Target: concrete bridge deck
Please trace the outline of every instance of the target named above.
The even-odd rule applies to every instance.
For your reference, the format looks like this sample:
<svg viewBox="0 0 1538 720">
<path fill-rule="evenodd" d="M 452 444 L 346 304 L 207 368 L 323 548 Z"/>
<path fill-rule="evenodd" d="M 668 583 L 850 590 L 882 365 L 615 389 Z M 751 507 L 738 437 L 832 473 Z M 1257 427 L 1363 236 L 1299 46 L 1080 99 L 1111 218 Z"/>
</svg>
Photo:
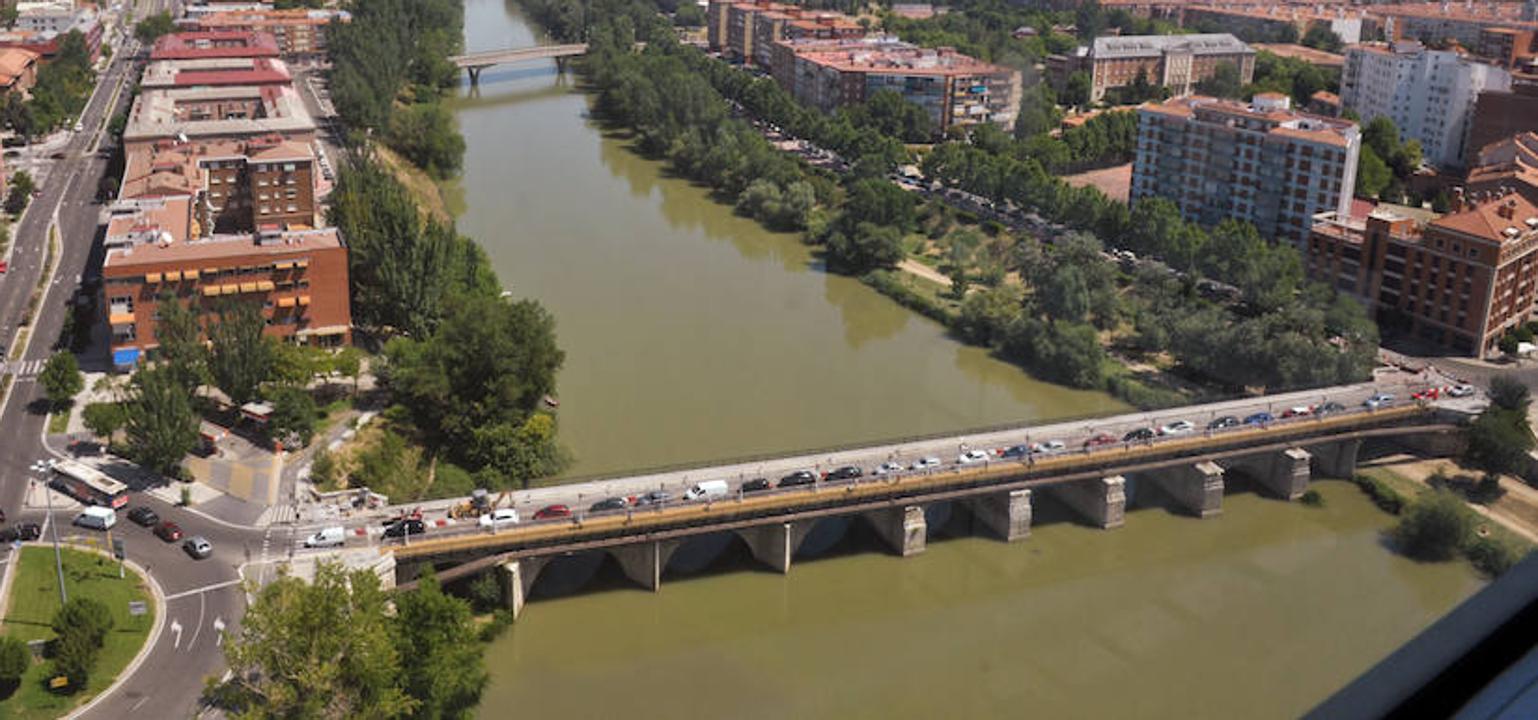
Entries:
<svg viewBox="0 0 1538 720">
<path fill-rule="evenodd" d="M 504 49 L 471 53 L 450 57 L 449 59 L 455 66 L 468 72 L 473 86 L 478 84 L 480 73 L 485 68 L 498 65 L 546 59 L 555 59 L 560 66 L 566 58 L 587 54 L 588 44 L 576 44 L 551 45 L 512 49 Z"/>
</svg>

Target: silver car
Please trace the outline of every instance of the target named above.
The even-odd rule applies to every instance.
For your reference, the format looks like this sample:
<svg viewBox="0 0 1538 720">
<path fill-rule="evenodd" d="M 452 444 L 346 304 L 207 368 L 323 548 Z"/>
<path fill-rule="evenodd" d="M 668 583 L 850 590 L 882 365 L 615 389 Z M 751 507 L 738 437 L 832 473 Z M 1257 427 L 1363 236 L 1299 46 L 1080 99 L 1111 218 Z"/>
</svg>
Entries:
<svg viewBox="0 0 1538 720">
<path fill-rule="evenodd" d="M 195 559 L 205 559 L 211 556 L 212 552 L 212 547 L 210 542 L 202 536 L 193 536 L 183 541 L 183 549 Z"/>
</svg>

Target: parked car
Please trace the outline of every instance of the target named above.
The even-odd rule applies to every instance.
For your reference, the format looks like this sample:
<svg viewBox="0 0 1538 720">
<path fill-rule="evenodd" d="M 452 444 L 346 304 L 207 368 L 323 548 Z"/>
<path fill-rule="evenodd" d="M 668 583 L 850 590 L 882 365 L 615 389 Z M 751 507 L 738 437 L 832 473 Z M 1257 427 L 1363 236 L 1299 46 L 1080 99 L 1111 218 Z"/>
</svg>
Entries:
<svg viewBox="0 0 1538 720">
<path fill-rule="evenodd" d="M 1447 390 L 1447 394 L 1453 397 L 1466 397 L 1474 394 L 1475 390 L 1473 386 L 1465 384 L 1459 384 L 1451 387 Z"/>
<path fill-rule="evenodd" d="M 618 497 L 609 497 L 592 504 L 589 509 L 590 512 L 605 512 L 610 511 L 623 510 L 628 507 L 628 503 L 624 498 Z"/>
<path fill-rule="evenodd" d="M 426 533 L 426 525 L 422 520 L 415 518 L 406 518 L 390 524 L 384 531 L 383 536 L 389 538 L 403 538 L 410 535 L 416 535 Z"/>
<path fill-rule="evenodd" d="M 1154 439 L 1157 435 L 1154 429 L 1145 427 L 1135 429 L 1125 434 L 1122 438 L 1122 442 L 1146 441 Z"/>
<path fill-rule="evenodd" d="M 537 511 L 533 516 L 535 520 L 551 519 L 569 517 L 573 514 L 567 505 L 561 504 L 552 504 L 544 507 Z"/>
<path fill-rule="evenodd" d="M 905 468 L 902 464 L 895 462 L 889 461 L 883 463 L 874 470 L 872 474 L 879 475 L 887 475 L 902 472 Z"/>
<path fill-rule="evenodd" d="M 0 260 L 0 274 L 5 274 L 8 270 L 8 262 L 4 260 Z"/>
<path fill-rule="evenodd" d="M 166 542 L 174 542 L 183 538 L 183 532 L 175 522 L 165 521 L 156 525 L 153 532 L 158 537 Z"/>
<path fill-rule="evenodd" d="M 658 490 L 645 493 L 638 498 L 636 504 L 639 506 L 658 505 L 672 500 L 672 495 L 665 491 Z"/>
<path fill-rule="evenodd" d="M 740 488 L 743 493 L 759 492 L 771 489 L 772 485 L 770 481 L 766 478 L 757 478 L 743 482 Z"/>
<path fill-rule="evenodd" d="M 1160 427 L 1158 433 L 1165 436 L 1176 435 L 1182 435 L 1194 432 L 1195 428 L 1195 424 L 1187 420 L 1178 420 Z"/>
<path fill-rule="evenodd" d="M 0 532 L 0 539 L 6 542 L 23 541 L 33 541 L 39 539 L 41 535 L 41 526 L 35 523 L 22 523 L 15 526 L 6 528 Z M 5 537 L 10 534 L 12 537 Z"/>
<path fill-rule="evenodd" d="M 1246 417 L 1243 422 L 1247 425 L 1258 425 L 1272 422 L 1275 418 L 1268 412 L 1257 412 Z"/>
<path fill-rule="evenodd" d="M 210 542 L 205 538 L 201 536 L 194 536 L 183 541 L 183 549 L 191 556 L 195 559 L 205 559 L 211 556 L 212 552 L 212 547 Z"/>
<path fill-rule="evenodd" d="M 1363 406 L 1373 410 L 1382 407 L 1390 405 L 1394 402 L 1395 398 L 1392 394 L 1384 393 L 1376 393 L 1363 402 Z"/>
<path fill-rule="evenodd" d="M 1082 446 L 1087 449 L 1101 446 L 1114 444 L 1118 441 L 1115 437 L 1107 433 L 1099 433 L 1085 440 Z"/>
<path fill-rule="evenodd" d="M 809 485 L 815 483 L 816 477 L 811 471 L 805 470 L 798 470 L 781 478 L 778 483 L 778 487 L 782 488 Z"/>
<path fill-rule="evenodd" d="M 956 463 L 963 465 L 982 463 L 988 461 L 988 454 L 981 450 L 972 449 L 962 452 L 958 457 Z"/>
<path fill-rule="evenodd" d="M 1318 406 L 1315 410 L 1315 414 L 1321 416 L 1342 412 L 1346 410 L 1344 405 L 1335 401 L 1328 401 Z"/>
<path fill-rule="evenodd" d="M 1035 454 L 1048 454 L 1061 451 L 1066 448 L 1066 444 L 1060 440 L 1054 440 L 1033 444 L 1030 451 Z"/>
<path fill-rule="evenodd" d="M 1032 447 L 1022 444 L 1014 445 L 1004 449 L 1000 453 L 1000 457 L 1006 459 L 1017 459 L 1027 457 L 1032 451 Z"/>
<path fill-rule="evenodd" d="M 1212 430 L 1229 428 L 1238 426 L 1242 423 L 1237 416 L 1229 415 L 1225 415 L 1217 418 L 1207 424 L 1207 429 Z"/>
<path fill-rule="evenodd" d="M 1441 388 L 1437 387 L 1428 388 L 1412 394 L 1412 399 L 1419 400 L 1435 400 L 1439 399 L 1441 392 Z"/>
<path fill-rule="evenodd" d="M 911 465 L 910 469 L 915 470 L 925 470 L 939 467 L 942 463 L 938 457 L 930 456 L 926 456 L 916 461 Z"/>
<path fill-rule="evenodd" d="M 158 524 L 160 520 L 157 513 L 147 506 L 137 506 L 128 512 L 127 517 L 134 523 L 144 527 L 152 527 Z"/>
<path fill-rule="evenodd" d="M 1312 409 L 1307 406 L 1292 406 L 1283 411 L 1281 418 L 1286 419 L 1300 417 L 1304 417 L 1312 414 Z"/>
<path fill-rule="evenodd" d="M 478 519 L 478 523 L 481 527 L 494 529 L 500 526 L 507 525 L 513 525 L 519 523 L 519 516 L 515 508 L 498 508 L 482 515 Z"/>
<path fill-rule="evenodd" d="M 828 473 L 826 480 L 831 481 L 842 481 L 851 480 L 859 478 L 864 474 L 862 469 L 856 466 L 844 466 L 835 469 Z"/>
</svg>

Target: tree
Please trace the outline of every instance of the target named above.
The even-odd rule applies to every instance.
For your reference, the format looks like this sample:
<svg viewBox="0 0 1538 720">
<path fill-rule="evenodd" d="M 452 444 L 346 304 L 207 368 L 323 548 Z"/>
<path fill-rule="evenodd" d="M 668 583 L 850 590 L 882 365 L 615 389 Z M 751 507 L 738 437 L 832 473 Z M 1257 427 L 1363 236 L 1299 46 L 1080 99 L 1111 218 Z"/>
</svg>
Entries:
<svg viewBox="0 0 1538 720">
<path fill-rule="evenodd" d="M 282 442 L 292 435 L 298 437 L 300 447 L 308 445 L 312 439 L 318 422 L 319 411 L 313 399 L 307 391 L 299 387 L 288 385 L 281 385 L 272 388 L 267 395 L 273 409 L 266 426 L 266 432 L 270 438 Z"/>
<path fill-rule="evenodd" d="M 697 5 L 690 3 L 686 3 L 678 8 L 673 17 L 673 21 L 676 26 L 683 27 L 699 27 L 705 24 L 706 19 L 704 10 Z"/>
<path fill-rule="evenodd" d="M 84 632 L 67 632 L 58 636 L 52 643 L 53 666 L 51 674 L 57 677 L 65 677 L 68 683 L 63 690 L 68 693 L 78 692 L 88 686 L 91 672 L 100 651 L 100 646 L 92 643 Z"/>
<path fill-rule="evenodd" d="M 1493 404 L 1500 408 L 1525 414 L 1531 400 L 1529 388 L 1521 382 L 1505 375 L 1500 375 L 1493 378 L 1490 385 L 1490 396 Z"/>
<path fill-rule="evenodd" d="M 30 201 L 32 194 L 35 190 L 35 184 L 27 170 L 19 170 L 9 178 L 10 188 L 5 201 L 5 211 L 12 215 L 19 215 L 23 212 Z"/>
<path fill-rule="evenodd" d="M 84 388 L 84 380 L 75 357 L 70 351 L 61 351 L 51 355 L 38 378 L 53 409 L 57 411 L 69 407 L 73 402 L 74 396 Z"/>
<path fill-rule="evenodd" d="M 1339 53 L 1344 44 L 1342 40 L 1328 25 L 1321 23 L 1313 23 L 1303 36 L 1301 43 L 1306 46 L 1332 53 Z"/>
<path fill-rule="evenodd" d="M 209 370 L 215 383 L 236 406 L 243 405 L 256 397 L 259 385 L 271 378 L 273 367 L 273 349 L 263 334 L 266 324 L 259 306 L 253 302 L 227 302 L 219 308 L 216 321 L 209 328 L 210 351 Z"/>
<path fill-rule="evenodd" d="M 1089 73 L 1081 70 L 1071 73 L 1067 79 L 1064 91 L 1061 99 L 1064 105 L 1075 107 L 1081 107 L 1089 104 L 1091 97 L 1091 91 L 1092 81 Z"/>
<path fill-rule="evenodd" d="M 412 715 L 421 718 L 471 718 L 487 679 L 478 634 L 472 619 L 469 605 L 464 600 L 444 594 L 434 575 L 429 571 L 419 581 L 416 591 L 402 594 L 396 599 L 395 640 L 398 656 L 411 660 L 402 664 L 402 684 L 406 692 L 418 702 Z"/>
<path fill-rule="evenodd" d="M 1421 560 L 1439 561 L 1452 558 L 1463 548 L 1472 534 L 1474 522 L 1471 513 L 1458 496 L 1443 488 L 1421 495 L 1401 517 L 1399 523 L 1393 530 L 1393 537 L 1407 555 Z"/>
<path fill-rule="evenodd" d="M 98 402 L 87 404 L 82 411 L 82 418 L 85 425 L 98 437 L 109 440 L 126 422 L 126 416 L 123 406 L 116 403 L 108 403 Z"/>
<path fill-rule="evenodd" d="M 126 431 L 132 456 L 136 462 L 162 475 L 180 476 L 180 460 L 198 444 L 198 419 L 193 409 L 190 397 L 174 375 L 165 369 L 156 367 L 142 367 L 134 374 L 123 404 Z"/>
<path fill-rule="evenodd" d="M 321 563 L 312 582 L 285 575 L 262 588 L 243 618 L 239 632 L 225 643 L 225 656 L 233 676 L 215 692 L 244 718 L 401 718 L 413 713 L 419 706 L 402 685 L 402 659 L 390 617 L 389 600 L 376 575 L 366 570 L 346 572 L 337 565 Z"/>
<path fill-rule="evenodd" d="M 310 482 L 318 487 L 328 488 L 336 482 L 338 469 L 335 457 L 325 449 L 320 449 L 315 452 L 312 459 L 309 477 Z"/>
<path fill-rule="evenodd" d="M 873 270 L 893 267 L 901 260 L 903 252 L 901 243 L 902 239 L 900 232 L 894 227 L 862 221 L 850 234 L 836 232 L 828 238 L 826 255 L 828 267 L 835 271 L 851 275 L 860 275 Z"/>
<path fill-rule="evenodd" d="M 1022 139 L 1048 132 L 1056 128 L 1061 121 L 1061 111 L 1057 106 L 1057 99 L 1050 85 L 1044 82 L 1037 82 L 1022 91 L 1021 103 L 1015 126 L 1016 137 Z"/>
<path fill-rule="evenodd" d="M 333 371 L 352 380 L 354 394 L 356 394 L 358 381 L 361 373 L 364 352 L 355 347 L 349 346 L 343 348 L 333 357 L 332 364 Z"/>
<path fill-rule="evenodd" d="M 156 338 L 159 343 L 159 359 L 179 385 L 190 395 L 208 380 L 208 348 L 203 340 L 201 323 L 196 312 L 168 292 L 161 295 L 157 307 L 159 318 L 156 328 Z"/>
<path fill-rule="evenodd" d="M 1528 452 L 1534 448 L 1534 439 L 1524 411 L 1505 408 L 1495 404 L 1483 411 L 1467 429 L 1468 443 L 1465 456 L 1467 463 L 1491 473 L 1515 473 L 1524 466 Z"/>
<path fill-rule="evenodd" d="M 1219 61 L 1214 69 L 1214 74 L 1209 78 L 1198 83 L 1198 92 L 1216 97 L 1234 99 L 1240 98 L 1243 88 L 1241 77 L 1237 65 L 1230 61 Z"/>
<path fill-rule="evenodd" d="M 3 635 L 0 639 L 0 687 L 14 688 L 31 665 L 32 661 L 32 654 L 25 642 L 15 637 Z M 9 694 L 7 689 L 0 694 Z"/>
<path fill-rule="evenodd" d="M 1372 148 L 1364 143 L 1360 151 L 1355 193 L 1359 196 L 1376 198 L 1384 191 L 1392 180 L 1392 176 L 1387 165 Z"/>
<path fill-rule="evenodd" d="M 175 32 L 175 24 L 169 12 L 161 12 L 147 17 L 136 24 L 134 30 L 135 37 L 144 45 L 151 45 L 161 36 Z"/>
<path fill-rule="evenodd" d="M 103 603 L 93 598 L 76 596 L 58 609 L 52 619 L 52 628 L 56 634 L 63 636 L 75 631 L 81 633 L 93 644 L 99 646 L 105 641 L 106 634 L 112 629 L 114 622 L 111 612 Z"/>
</svg>

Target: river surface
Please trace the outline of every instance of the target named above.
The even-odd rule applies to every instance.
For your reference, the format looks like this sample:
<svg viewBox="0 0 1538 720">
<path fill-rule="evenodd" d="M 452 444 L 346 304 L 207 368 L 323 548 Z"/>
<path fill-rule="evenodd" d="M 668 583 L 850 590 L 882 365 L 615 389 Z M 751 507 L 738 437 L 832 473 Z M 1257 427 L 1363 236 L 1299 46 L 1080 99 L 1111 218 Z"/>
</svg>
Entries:
<svg viewBox="0 0 1538 720">
<path fill-rule="evenodd" d="M 886 555 L 861 521 L 817 530 L 823 538 L 783 576 L 758 570 L 737 541 L 680 551 L 656 595 L 629 587 L 610 561 L 567 560 L 546 570 L 521 621 L 490 648 L 482 717 L 506 718 L 514 707 L 546 717 L 641 718 L 719 717 L 1285 717 L 1304 711 L 1481 586 L 1465 564 L 1419 565 L 1384 551 L 1380 534 L 1391 520 L 1344 483 L 1319 483 L 1328 503 L 1321 510 L 1231 493 L 1221 517 L 1200 522 L 1153 507 L 1130 512 L 1126 528 L 1104 532 L 1076 525 L 1043 493 L 1038 493 L 1037 526 L 1028 540 L 1010 545 L 972 535 L 960 511 L 946 527 L 934 517 L 928 552 L 907 560 Z M 765 232 L 587 122 L 588 100 L 548 64 L 487 69 L 477 93 L 464 92 L 456 112 L 469 148 L 457 198 L 461 230 L 483 243 L 505 285 L 550 307 L 568 358 L 559 380 L 561 436 L 577 457 L 572 473 L 600 473 L 1032 420 L 1112 412 L 1125 407 L 1106 395 L 1054 387 L 946 337 L 942 328 L 851 280 L 823 273 L 795 236 Z M 539 41 L 511 1 L 467 0 L 467 50 L 528 46 Z M 590 576 L 582 592 L 550 597 Z"/>
</svg>

